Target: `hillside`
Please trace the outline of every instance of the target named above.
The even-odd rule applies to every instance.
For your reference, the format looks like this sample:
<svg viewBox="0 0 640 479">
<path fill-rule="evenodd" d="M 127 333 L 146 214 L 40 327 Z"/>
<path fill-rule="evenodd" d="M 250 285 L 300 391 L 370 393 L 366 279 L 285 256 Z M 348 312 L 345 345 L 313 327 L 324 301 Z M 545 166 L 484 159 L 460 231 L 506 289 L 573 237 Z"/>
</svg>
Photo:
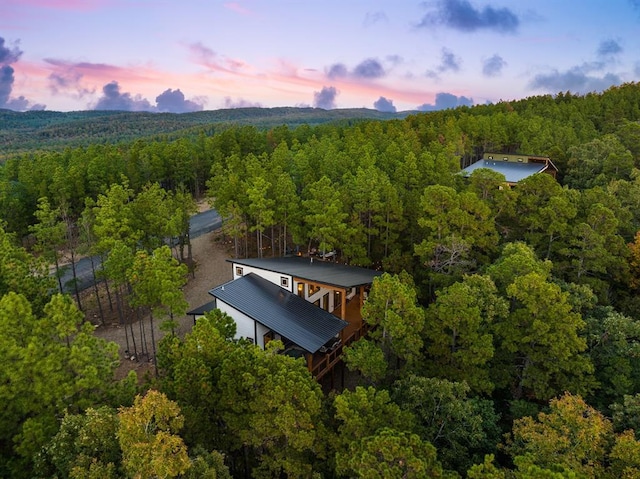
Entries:
<svg viewBox="0 0 640 479">
<path fill-rule="evenodd" d="M 250 125 L 263 129 L 284 125 L 292 127 L 304 124 L 313 125 L 332 122 L 373 119 L 385 120 L 406 117 L 410 112 L 386 113 L 368 109 L 344 109 L 326 110 L 315 108 L 280 107 L 276 108 L 248 108 L 215 110 L 181 114 L 113 111 L 88 111 L 66 112 L 40 111 L 18 112 L 0 109 L 0 158 L 10 154 L 30 150 L 59 150 L 69 147 L 86 146 L 92 144 L 111 144 L 161 136 L 183 136 L 204 128 L 210 133 L 214 130 L 232 125 Z"/>
</svg>

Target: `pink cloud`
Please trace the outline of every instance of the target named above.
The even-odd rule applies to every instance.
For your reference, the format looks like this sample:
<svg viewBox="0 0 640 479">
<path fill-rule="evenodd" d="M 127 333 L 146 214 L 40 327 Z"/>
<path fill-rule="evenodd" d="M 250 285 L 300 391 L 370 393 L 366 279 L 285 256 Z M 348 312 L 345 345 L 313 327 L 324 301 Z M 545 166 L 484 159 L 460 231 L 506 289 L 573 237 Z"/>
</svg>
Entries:
<svg viewBox="0 0 640 479">
<path fill-rule="evenodd" d="M 46 8 L 60 10 L 80 10 L 78 11 L 92 10 L 109 4 L 110 0 L 4 0 L 3 2 L 5 7 L 23 7 Z"/>
<path fill-rule="evenodd" d="M 188 48 L 194 63 L 215 72 L 219 72 L 238 73 L 242 70 L 247 68 L 247 64 L 241 60 L 231 58 L 218 54 L 210 48 L 198 42 L 197 43 L 189 44 Z"/>
<path fill-rule="evenodd" d="M 246 8 L 242 6 L 237 2 L 228 2 L 224 4 L 224 7 L 228 9 L 229 10 L 233 11 L 242 15 L 251 15 L 254 13 L 253 12 Z"/>
</svg>

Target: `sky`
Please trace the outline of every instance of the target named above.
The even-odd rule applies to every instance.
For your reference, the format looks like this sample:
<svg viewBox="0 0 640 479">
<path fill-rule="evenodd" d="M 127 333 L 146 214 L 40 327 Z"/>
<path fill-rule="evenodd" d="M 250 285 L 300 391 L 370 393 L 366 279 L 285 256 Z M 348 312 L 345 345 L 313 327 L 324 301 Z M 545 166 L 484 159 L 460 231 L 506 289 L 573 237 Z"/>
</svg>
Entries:
<svg viewBox="0 0 640 479">
<path fill-rule="evenodd" d="M 18 111 L 35 110 L 71 111 L 100 109 L 178 113 L 244 107 L 268 107 L 366 108 L 392 112 L 415 110 L 427 111 L 513 100 L 547 94 L 601 92 L 614 85 L 640 81 L 640 0 L 235 0 L 0 0 L 0 107 Z"/>
</svg>

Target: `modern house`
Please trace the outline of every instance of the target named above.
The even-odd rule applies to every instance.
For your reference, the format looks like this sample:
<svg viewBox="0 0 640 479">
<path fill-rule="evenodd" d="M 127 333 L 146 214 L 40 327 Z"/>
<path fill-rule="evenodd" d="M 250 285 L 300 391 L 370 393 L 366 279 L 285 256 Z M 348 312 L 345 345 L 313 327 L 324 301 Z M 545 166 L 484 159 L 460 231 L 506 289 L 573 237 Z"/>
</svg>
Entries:
<svg viewBox="0 0 640 479">
<path fill-rule="evenodd" d="M 535 174 L 542 173 L 550 174 L 555 178 L 558 170 L 551 160 L 547 157 L 517 154 L 485 153 L 483 158 L 460 171 L 465 177 L 469 177 L 472 172 L 480 168 L 487 168 L 497 172 L 503 174 L 507 183 L 511 186 L 515 185 L 522 180 Z"/>
<path fill-rule="evenodd" d="M 304 357 L 311 372 L 318 379 L 331 370 L 341 357 L 343 347 L 360 338 L 364 331 L 361 309 L 372 281 L 383 273 L 378 271 L 310 258 L 293 256 L 292 257 L 240 259 L 229 260 L 233 269 L 233 280 L 209 291 L 214 300 L 189 312 L 195 319 L 213 309 L 218 308 L 233 318 L 237 326 L 237 338 L 247 338 L 263 349 L 270 340 L 279 339 L 285 344 L 285 354 Z"/>
</svg>

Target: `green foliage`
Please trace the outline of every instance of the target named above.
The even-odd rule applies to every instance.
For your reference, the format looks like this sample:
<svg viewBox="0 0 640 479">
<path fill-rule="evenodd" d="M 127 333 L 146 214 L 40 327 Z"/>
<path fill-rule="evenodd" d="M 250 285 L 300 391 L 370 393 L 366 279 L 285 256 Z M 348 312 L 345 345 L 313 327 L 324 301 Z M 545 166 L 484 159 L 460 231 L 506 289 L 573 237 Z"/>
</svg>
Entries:
<svg viewBox="0 0 640 479">
<path fill-rule="evenodd" d="M 222 441 L 223 432 L 220 428 L 218 401 L 220 396 L 218 384 L 222 361 L 234 346 L 222 336 L 216 321 L 209 314 L 199 319 L 191 332 L 187 334 L 183 340 L 175 336 L 167 335 L 161 340 L 158 355 L 158 365 L 162 373 L 161 378 L 162 389 L 179 403 L 185 418 L 185 431 L 184 436 L 188 444 L 196 444 L 213 451 Z"/>
<path fill-rule="evenodd" d="M 624 395 L 621 401 L 611 405 L 613 427 L 617 432 L 622 432 L 626 430 L 632 430 L 640 433 L 640 394 L 637 393 L 633 395 Z"/>
<path fill-rule="evenodd" d="M 40 476 L 81 477 L 90 469 L 114 472 L 106 477 L 116 477 L 115 472 L 120 470 L 121 454 L 117 437 L 118 421 L 115 410 L 104 406 L 96 409 L 88 408 L 84 414 L 68 414 L 63 418 L 58 432 L 44 449 L 41 460 L 46 460 L 54 469 L 48 473 L 38 472 Z M 40 469 L 45 465 L 41 464 Z"/>
<path fill-rule="evenodd" d="M 491 404 L 468 398 L 469 388 L 466 383 L 419 376 L 411 376 L 394 384 L 393 389 L 393 399 L 403 410 L 412 411 L 415 416 L 415 424 L 413 429 L 422 439 L 434 445 L 438 451 L 438 457 L 446 468 L 456 470 L 462 473 L 486 454 L 495 452 L 496 446 L 499 441 L 498 419 Z"/>
<path fill-rule="evenodd" d="M 640 323 L 636 320 L 617 312 L 610 307 L 600 307 L 593 311 L 585 318 L 586 324 L 585 330 L 589 355 L 594 366 L 595 379 L 599 382 L 598 392 L 593 398 L 592 403 L 602 411 L 607 412 L 610 405 L 623 399 L 639 390 L 640 386 Z"/>
<path fill-rule="evenodd" d="M 23 461 L 14 472 L 14 477 L 28 476 L 28 465 L 56 433 L 58 428 L 56 417 L 63 411 L 75 414 L 90 406 L 106 402 L 117 362 L 117 345 L 97 338 L 93 334 L 93 326 L 82 321 L 82 316 L 68 296 L 54 295 L 41 314 L 36 314 L 24 296 L 11 292 L 0 298 L 0 327 L 4 332 L 0 341 L 0 356 L 2 360 L 0 371 L 0 402 L 5 405 L 0 414 L 1 432 L 0 439 L 5 455 L 13 449 Z"/>
<path fill-rule="evenodd" d="M 161 312 L 166 315 L 180 315 L 186 312 L 188 305 L 181 289 L 186 282 L 187 267 L 180 263 L 173 257 L 169 248 L 165 245 L 153 251 L 151 255 L 143 251 L 137 251 L 131 268 L 128 272 L 128 277 L 133 290 L 132 304 L 139 306 L 148 306 L 155 312 Z"/>
<path fill-rule="evenodd" d="M 279 108 L 250 108 L 211 110 L 193 113 L 158 113 L 136 112 L 98 111 L 59 112 L 47 111 L 16 112 L 8 110 L 0 110 L 0 122 L 3 126 L 3 151 L 7 152 L 38 149 L 50 149 L 61 150 L 65 148 L 105 143 L 117 144 L 142 138 L 195 136 L 203 131 L 208 132 L 225 129 L 238 124 L 253 125 L 265 129 L 287 125 L 291 126 L 319 124 L 344 120 L 397 118 L 402 114 L 387 113 L 369 109 L 352 109 L 326 110 L 311 108 L 277 107 Z"/>
<path fill-rule="evenodd" d="M 372 341 L 365 338 L 364 337 L 350 346 L 343 348 L 343 358 L 347 367 L 351 371 L 357 371 L 374 384 L 376 384 L 387 376 L 388 372 L 388 366 L 384 352 L 379 345 Z"/>
<path fill-rule="evenodd" d="M 637 391 L 637 260 L 632 241 L 640 227 L 638 132 L 640 87 L 633 83 L 582 96 L 565 93 L 438 112 L 418 113 L 396 121 L 350 121 L 314 126 L 315 122 L 379 113 L 283 109 L 253 109 L 178 115 L 115 113 L 0 112 L 4 161 L 0 166 L 0 289 L 3 324 L 1 381 L 3 476 L 30 476 L 33 459 L 59 430 L 59 417 L 78 417 L 86 408 L 104 404 L 129 406 L 135 385 L 131 377 L 115 387 L 107 379 L 115 363 L 114 351 L 91 338 L 68 300 L 49 300 L 53 285 L 46 267 L 17 246 L 19 239 L 54 264 L 60 243 L 101 254 L 121 310 L 128 281 L 133 283 L 132 302 L 171 315 L 183 311 L 178 270 L 166 251 L 154 253 L 166 238 L 176 238 L 174 255 L 190 265 L 188 218 L 207 183 L 212 203 L 224 219 L 224 232 L 234 238 L 237 256 L 282 255 L 293 246 L 338 250 L 338 260 L 394 272 L 409 271 L 422 290 L 417 295 L 412 281 L 395 278 L 372 292 L 364 310 L 374 328 L 369 338 L 346 349 L 346 363 L 378 386 L 409 372 L 427 372 L 441 380 L 466 381 L 474 393 L 493 395 L 508 420 L 564 391 L 588 393 L 589 404 L 615 416 L 617 436 L 611 439 L 604 472 L 613 477 L 633 477 L 637 470 L 636 444 L 624 429 L 634 427 L 634 395 Z M 334 474 L 332 460 L 316 466 L 331 453 L 322 415 L 316 411 L 317 392 L 301 362 L 264 358 L 245 344 L 232 341 L 233 325 L 226 317 L 203 318 L 185 340 L 167 335 L 161 346 L 162 387 L 180 405 L 185 418 L 184 440 L 206 448 L 190 459 L 190 475 L 226 475 L 216 450 L 221 448 L 235 475 Z M 343 469 L 367 471 L 367 464 L 346 464 L 366 457 L 390 470 L 419 450 L 427 455 L 425 437 L 415 442 L 413 424 L 383 424 L 348 444 L 344 420 L 335 417 Z M 525 152 L 549 156 L 559 168 L 557 181 L 549 175 L 534 175 L 507 189 L 503 177 L 479 169 L 468 181 L 455 173 L 488 151 Z M 541 463 L 532 452 L 515 457 L 512 471 L 501 470 L 479 457 L 491 449 L 494 434 L 483 428 L 484 438 L 467 453 L 486 477 L 551 477 L 584 475 L 572 466 Z M 259 422 L 259 433 L 250 438 L 247 418 L 274 417 L 258 403 L 252 386 L 272 403 L 296 404 L 304 427 L 297 436 L 288 406 L 282 406 L 283 426 L 277 430 Z M 114 477 L 121 473 L 117 462 L 92 458 L 64 473 L 72 477 Z M 485 424 L 495 424 L 491 402 L 465 399 Z M 274 379 L 314 399 L 306 401 L 273 388 Z M 85 245 L 76 245 L 76 222 L 82 213 Z M 388 460 L 372 453 L 372 446 L 389 451 Z M 242 407 L 232 402 L 232 393 L 248 398 Z M 429 303 L 425 316 L 417 298 Z M 22 155 L 13 151 L 34 146 Z"/>
<path fill-rule="evenodd" d="M 420 352 L 423 344 L 421 335 L 424 325 L 424 310 L 417 304 L 417 295 L 412 278 L 404 272 L 398 275 L 391 275 L 387 273 L 375 278 L 369 295 L 362 309 L 362 318 L 373 329 L 369 334 L 374 342 L 384 351 L 387 361 L 394 369 L 398 369 L 398 362 L 403 361 L 408 369 L 414 368 L 420 357 Z"/>
<path fill-rule="evenodd" d="M 583 354 L 586 349 L 586 341 L 580 334 L 584 326 L 584 320 L 574 308 L 576 296 L 564 291 L 556 284 L 549 281 L 552 265 L 551 261 L 540 261 L 530 247 L 522 243 L 511 243 L 506 245 L 501 256 L 487 271 L 498 287 L 499 291 L 510 301 L 509 311 L 505 319 L 495 322 L 493 329 L 496 340 L 495 358 L 493 362 L 493 377 L 500 378 L 496 383 L 497 387 L 510 389 L 517 400 L 525 396 L 545 400 L 565 390 L 586 393 L 594 386 L 591 376 L 593 366 L 588 357 Z"/>
<path fill-rule="evenodd" d="M 216 451 L 209 452 L 198 450 L 196 447 L 194 454 L 198 454 L 191 461 L 191 466 L 185 475 L 184 475 L 185 479 L 232 479 L 227 466 L 224 463 L 224 456 L 220 453 Z"/>
<path fill-rule="evenodd" d="M 424 232 L 421 241 L 415 246 L 415 252 L 420 258 L 423 265 L 437 275 L 445 275 L 457 278 L 463 274 L 475 270 L 479 261 L 494 250 L 497 242 L 497 232 L 490 208 L 471 191 L 459 193 L 451 187 L 438 185 L 426 187 L 420 202 L 421 216 L 418 221 Z"/>
<path fill-rule="evenodd" d="M 438 292 L 436 301 L 429 306 L 426 317 L 425 335 L 427 339 L 427 353 L 430 359 L 426 365 L 426 371 L 432 376 L 467 382 L 473 391 L 490 393 L 494 387 L 490 377 L 489 363 L 494 354 L 493 333 L 493 323 L 504 319 L 507 315 L 508 305 L 504 298 L 500 297 L 492 280 L 485 276 L 473 275 L 464 277 L 463 281 L 454 284 Z"/>
<path fill-rule="evenodd" d="M 400 409 L 398 405 L 392 402 L 389 393 L 384 390 L 378 391 L 372 387 L 366 388 L 358 386 L 354 391 L 345 390 L 334 398 L 335 417 L 338 421 L 336 449 L 336 469 L 339 474 L 347 474 L 351 469 L 350 460 L 356 454 L 356 450 L 362 451 L 364 446 L 362 442 L 388 428 L 395 431 L 411 431 L 413 427 L 413 417 L 411 413 Z"/>
<path fill-rule="evenodd" d="M 7 233 L 0 223 L 0 297 L 12 292 L 25 296 L 36 312 L 40 312 L 48 299 L 50 289 L 54 284 L 48 274 L 46 264 L 42 261 L 35 258 L 22 248 L 15 245 L 13 236 Z"/>
<path fill-rule="evenodd" d="M 513 435 L 507 446 L 508 452 L 515 458 L 523 455 L 536 466 L 551 469 L 560 465 L 585 477 L 603 477 L 608 447 L 613 438 L 613 431 L 610 421 L 599 412 L 589 406 L 579 397 L 568 393 L 550 402 L 550 413 L 539 413 L 537 421 L 530 417 L 525 417 L 514 422 Z"/>
<path fill-rule="evenodd" d="M 467 479 L 506 479 L 506 473 L 494 464 L 495 456 L 490 454 L 485 456 L 483 463 L 473 465 L 467 472 Z"/>
<path fill-rule="evenodd" d="M 255 463 L 251 468 L 253 477 L 271 477 L 282 474 L 289 476 L 310 477 L 314 462 L 325 457 L 323 430 L 320 420 L 322 395 L 319 385 L 310 375 L 302 361 L 269 350 L 263 351 L 252 345 L 237 344 L 222 361 L 217 386 L 220 392 L 218 407 L 220 416 L 227 428 L 226 433 L 232 451 L 249 451 Z"/>
<path fill-rule="evenodd" d="M 395 431 L 384 427 L 374 435 L 362 439 L 351 453 L 347 463 L 348 470 L 352 471 L 353 477 L 364 478 L 442 478 L 442 468 L 437 460 L 435 448 L 430 444 L 421 440 L 416 434 Z"/>
</svg>

